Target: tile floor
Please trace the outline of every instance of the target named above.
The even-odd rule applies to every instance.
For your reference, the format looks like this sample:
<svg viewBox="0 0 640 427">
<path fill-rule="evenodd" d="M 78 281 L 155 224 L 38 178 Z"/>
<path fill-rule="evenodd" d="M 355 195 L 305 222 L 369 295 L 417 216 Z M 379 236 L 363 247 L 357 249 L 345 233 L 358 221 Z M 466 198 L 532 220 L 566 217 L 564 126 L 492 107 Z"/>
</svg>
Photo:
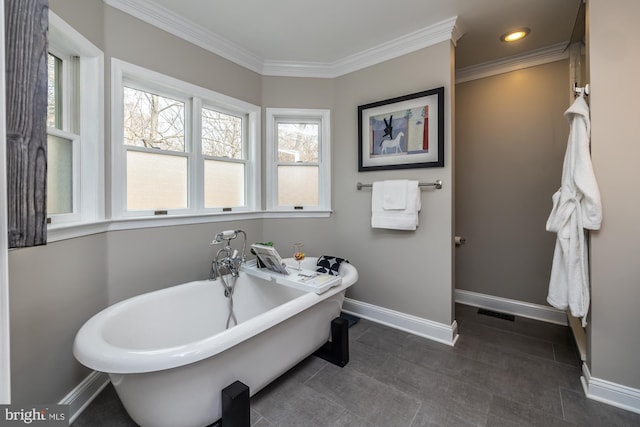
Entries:
<svg viewBox="0 0 640 427">
<path fill-rule="evenodd" d="M 586 399 L 579 380 L 581 372 L 568 328 L 522 318 L 511 321 L 478 314 L 476 308 L 457 304 L 456 311 L 460 337 L 454 348 L 368 321 L 362 320 L 350 329 L 350 362 L 345 368 L 339 368 L 313 356 L 306 359 L 251 399 L 251 423 L 253 427 L 292 426 L 306 427 L 335 426 L 353 427 L 486 426 L 504 427 L 521 426 L 640 426 L 640 415 Z M 110 384 L 74 423 L 72 427 L 135 426 L 124 410 Z"/>
</svg>

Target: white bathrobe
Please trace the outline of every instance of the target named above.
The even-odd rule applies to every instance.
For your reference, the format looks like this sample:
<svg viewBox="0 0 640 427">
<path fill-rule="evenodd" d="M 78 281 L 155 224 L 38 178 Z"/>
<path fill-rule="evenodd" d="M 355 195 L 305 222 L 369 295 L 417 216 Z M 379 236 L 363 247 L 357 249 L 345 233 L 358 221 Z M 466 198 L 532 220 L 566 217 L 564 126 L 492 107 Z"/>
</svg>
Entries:
<svg viewBox="0 0 640 427">
<path fill-rule="evenodd" d="M 574 317 L 581 317 L 583 326 L 586 326 L 586 319 L 590 303 L 588 257 L 585 230 L 596 230 L 600 228 L 602 216 L 602 209 L 598 187 L 592 166 L 589 147 L 590 132 L 589 107 L 581 94 L 564 114 L 570 124 L 570 133 L 565 155 L 560 189 L 552 196 L 553 208 L 546 224 L 547 231 L 556 232 L 557 237 L 547 300 L 554 307 L 564 310 L 568 308 Z"/>
</svg>

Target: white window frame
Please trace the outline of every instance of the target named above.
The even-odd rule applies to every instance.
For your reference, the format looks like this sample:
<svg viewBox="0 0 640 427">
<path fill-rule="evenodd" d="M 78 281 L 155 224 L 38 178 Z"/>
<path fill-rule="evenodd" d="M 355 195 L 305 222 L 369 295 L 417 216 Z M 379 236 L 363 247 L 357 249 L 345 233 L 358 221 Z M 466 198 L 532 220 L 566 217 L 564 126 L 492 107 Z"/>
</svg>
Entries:
<svg viewBox="0 0 640 427">
<path fill-rule="evenodd" d="M 331 143 L 330 110 L 322 109 L 266 108 L 266 149 L 267 153 L 266 164 L 266 175 L 267 211 L 304 212 L 331 212 Z M 302 206 L 302 208 L 291 206 L 282 206 L 278 204 L 278 168 L 277 123 L 282 121 L 303 122 L 308 121 L 320 123 L 318 163 L 319 170 L 318 189 L 319 201 L 317 206 Z"/>
<path fill-rule="evenodd" d="M 73 212 L 68 214 L 47 215 L 52 220 L 47 229 L 54 232 L 59 228 L 95 222 L 103 220 L 105 211 L 104 168 L 104 59 L 103 52 L 49 9 L 49 52 L 63 60 L 62 79 L 62 129 L 48 128 L 48 133 L 71 141 L 73 145 L 72 197 L 73 203 Z"/>
<path fill-rule="evenodd" d="M 212 91 L 112 57 L 111 64 L 111 172 L 112 180 L 111 195 L 111 219 L 144 218 L 164 218 L 172 216 L 218 214 L 227 213 L 225 208 L 204 208 L 204 158 L 200 145 L 201 121 L 201 107 L 217 109 L 246 117 L 245 160 L 245 207 L 232 207 L 231 213 L 254 212 L 260 210 L 260 125 L 261 107 Z M 128 211 L 126 204 L 126 153 L 131 147 L 124 146 L 123 117 L 123 89 L 124 85 L 186 101 L 185 134 L 185 149 L 188 160 L 188 207 L 184 209 L 170 209 L 160 212 L 151 210 L 145 211 Z"/>
</svg>

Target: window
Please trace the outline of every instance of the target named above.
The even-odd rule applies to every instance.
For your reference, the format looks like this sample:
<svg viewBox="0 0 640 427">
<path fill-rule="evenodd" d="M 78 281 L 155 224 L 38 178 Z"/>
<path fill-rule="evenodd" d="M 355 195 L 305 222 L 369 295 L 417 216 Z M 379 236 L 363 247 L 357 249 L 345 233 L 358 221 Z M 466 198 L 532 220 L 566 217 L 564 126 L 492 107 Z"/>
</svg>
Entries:
<svg viewBox="0 0 640 427">
<path fill-rule="evenodd" d="M 330 210 L 330 116 L 328 110 L 301 110 L 269 108 L 267 112 L 267 147 L 268 151 L 267 174 L 268 210 Z"/>
<path fill-rule="evenodd" d="M 49 10 L 49 50 L 47 63 L 48 81 L 47 132 L 48 136 L 47 159 L 47 210 L 50 227 L 93 221 L 104 218 L 103 153 L 103 55 L 101 51 L 56 15 Z"/>
<path fill-rule="evenodd" d="M 47 144 L 47 210 L 50 220 L 63 218 L 67 220 L 76 219 L 77 205 L 74 210 L 74 199 L 79 198 L 74 188 L 74 166 L 78 162 L 73 160 L 79 150 L 78 146 L 79 136 L 75 131 L 76 124 L 72 119 L 75 105 L 71 101 L 76 91 L 74 87 L 75 78 L 73 74 L 75 58 L 70 56 L 64 56 L 64 60 L 58 56 L 48 53 L 48 97 L 47 120 L 48 133 Z M 63 106 L 63 94 L 66 101 Z"/>
<path fill-rule="evenodd" d="M 234 211 L 251 211 L 259 209 L 259 130 L 260 108 L 255 106 L 125 62 L 114 59 L 112 63 L 112 93 L 113 197 L 113 217 L 214 213 Z"/>
<path fill-rule="evenodd" d="M 184 209 L 188 208 L 188 163 L 189 157 L 185 144 L 185 107 L 186 101 L 180 100 L 125 86 L 123 90 L 123 109 L 124 115 L 123 142 L 126 147 L 126 182 L 127 210 Z"/>
<path fill-rule="evenodd" d="M 213 108 L 206 108 L 201 109 L 202 130 L 201 134 L 202 150 L 204 161 L 204 178 L 205 208 L 238 207 L 245 205 L 245 177 L 247 170 L 247 163 L 243 141 L 245 137 L 243 121 L 242 117 L 217 111 Z"/>
</svg>

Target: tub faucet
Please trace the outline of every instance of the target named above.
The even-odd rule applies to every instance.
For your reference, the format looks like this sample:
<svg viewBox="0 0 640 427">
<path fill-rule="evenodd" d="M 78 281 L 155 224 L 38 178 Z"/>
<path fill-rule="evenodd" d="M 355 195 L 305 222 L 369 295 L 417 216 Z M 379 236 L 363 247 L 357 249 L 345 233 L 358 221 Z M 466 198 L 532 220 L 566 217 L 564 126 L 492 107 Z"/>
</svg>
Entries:
<svg viewBox="0 0 640 427">
<path fill-rule="evenodd" d="M 218 250 L 215 258 L 212 263 L 212 270 L 210 280 L 215 280 L 223 274 L 230 274 L 234 277 L 238 277 L 241 265 L 245 261 L 246 233 L 242 230 L 227 230 L 217 234 L 211 244 L 214 245 L 227 243 L 225 246 Z M 240 232 L 244 237 L 241 253 L 231 247 L 231 241 L 237 238 Z"/>
</svg>

